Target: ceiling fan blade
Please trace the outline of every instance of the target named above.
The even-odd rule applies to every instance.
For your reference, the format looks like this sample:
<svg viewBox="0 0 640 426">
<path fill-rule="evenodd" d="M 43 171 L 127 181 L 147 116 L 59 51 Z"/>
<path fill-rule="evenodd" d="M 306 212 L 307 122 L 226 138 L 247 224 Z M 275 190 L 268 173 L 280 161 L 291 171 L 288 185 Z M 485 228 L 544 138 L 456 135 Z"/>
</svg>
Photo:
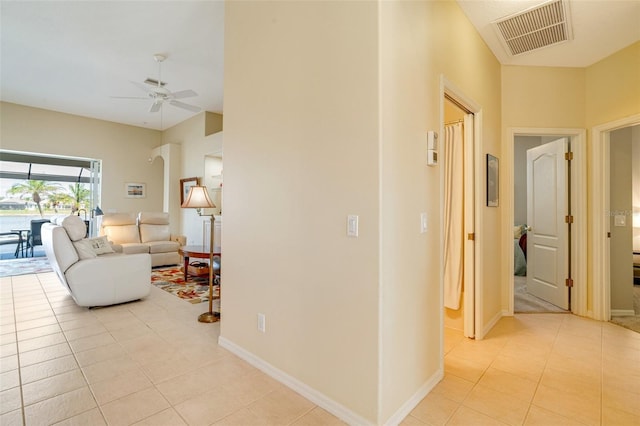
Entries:
<svg viewBox="0 0 640 426">
<path fill-rule="evenodd" d="M 172 99 L 169 103 L 174 106 L 188 110 L 194 112 L 200 112 L 201 108 L 196 106 L 184 103 L 179 101 L 173 100 Z"/>
<path fill-rule="evenodd" d="M 150 113 L 154 113 L 160 111 L 162 104 L 162 102 L 154 102 L 151 107 L 149 111 Z"/>
<path fill-rule="evenodd" d="M 183 91 L 174 92 L 171 94 L 174 100 L 175 99 L 182 99 L 184 98 L 198 96 L 198 95 L 195 91 L 191 90 L 181 90 Z"/>
</svg>

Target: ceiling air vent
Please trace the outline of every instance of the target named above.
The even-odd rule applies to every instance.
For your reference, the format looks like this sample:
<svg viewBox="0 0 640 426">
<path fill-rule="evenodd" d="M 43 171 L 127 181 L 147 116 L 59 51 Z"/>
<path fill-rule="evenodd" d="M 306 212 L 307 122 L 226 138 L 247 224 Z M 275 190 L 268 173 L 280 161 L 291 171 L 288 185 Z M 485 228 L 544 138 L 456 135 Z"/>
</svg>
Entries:
<svg viewBox="0 0 640 426">
<path fill-rule="evenodd" d="M 565 1 L 555 0 L 529 9 L 524 11 L 493 22 L 493 24 L 497 31 L 498 36 L 508 52 L 513 56 L 570 40 L 572 36 L 569 18 L 569 8 Z"/>
</svg>

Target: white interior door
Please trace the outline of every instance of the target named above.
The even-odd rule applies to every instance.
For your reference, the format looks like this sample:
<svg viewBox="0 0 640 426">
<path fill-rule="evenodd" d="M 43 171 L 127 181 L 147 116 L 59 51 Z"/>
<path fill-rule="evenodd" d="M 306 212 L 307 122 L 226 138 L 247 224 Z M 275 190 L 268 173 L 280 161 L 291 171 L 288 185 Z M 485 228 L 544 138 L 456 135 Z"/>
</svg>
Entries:
<svg viewBox="0 0 640 426">
<path fill-rule="evenodd" d="M 568 144 L 567 138 L 562 138 L 527 151 L 527 218 L 529 229 L 527 237 L 527 292 L 564 309 L 569 309 L 569 290 L 564 283 L 567 276 L 567 226 L 564 219 L 567 214 L 567 161 L 565 160 Z"/>
</svg>

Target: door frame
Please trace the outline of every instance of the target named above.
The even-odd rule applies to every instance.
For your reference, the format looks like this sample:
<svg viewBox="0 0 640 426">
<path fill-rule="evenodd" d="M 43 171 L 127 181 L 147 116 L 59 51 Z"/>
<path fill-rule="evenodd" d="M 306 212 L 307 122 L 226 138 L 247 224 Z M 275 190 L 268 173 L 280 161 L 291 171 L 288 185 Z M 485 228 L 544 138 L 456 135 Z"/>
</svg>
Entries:
<svg viewBox="0 0 640 426">
<path fill-rule="evenodd" d="M 481 167 L 482 127 L 483 114 L 481 106 L 468 96 L 453 83 L 441 74 L 440 85 L 440 134 L 444 136 L 444 105 L 445 95 L 452 99 L 473 114 L 473 167 L 471 171 L 474 177 L 474 231 L 475 235 L 474 266 L 474 285 L 472 289 L 465 289 L 463 298 L 464 314 L 464 336 L 473 337 L 478 340 L 483 338 L 486 333 L 482 325 L 482 283 L 480 278 L 482 274 L 483 254 L 477 247 L 481 247 L 482 237 L 479 231 L 482 220 L 481 186 L 482 180 L 479 174 L 483 168 Z M 443 268 L 440 267 L 440 314 L 441 348 L 444 348 L 444 302 L 443 298 L 444 281 Z M 444 178 L 444 168 L 440 166 L 440 222 L 443 223 L 444 192 L 443 188 Z M 440 265 L 444 265 L 443 249 L 441 245 L 440 256 Z M 444 242 L 444 231 L 442 226 L 440 232 L 440 240 Z M 440 152 L 442 147 L 438 146 Z"/>
<path fill-rule="evenodd" d="M 609 217 L 610 205 L 609 191 L 610 177 L 610 132 L 615 130 L 640 124 L 640 114 L 634 115 L 593 127 L 591 132 L 592 146 L 590 159 L 592 183 L 592 200 L 591 209 L 593 217 L 592 224 L 592 247 L 591 270 L 593 293 L 593 310 L 589 316 L 598 320 L 608 321 L 611 317 L 610 296 L 610 241 L 606 234 L 610 229 Z"/>
<path fill-rule="evenodd" d="M 502 253 L 503 259 L 511 259 L 502 263 L 503 289 L 503 313 L 507 316 L 514 316 L 514 266 L 513 262 L 514 254 L 513 240 L 514 204 L 513 188 L 514 182 L 514 165 L 513 161 L 515 136 L 552 136 L 569 137 L 573 159 L 571 165 L 571 200 L 573 220 L 571 238 L 571 275 L 574 281 L 574 286 L 571 291 L 571 313 L 583 316 L 587 316 L 587 200 L 586 129 L 558 128 L 527 128 L 509 127 L 507 131 L 507 143 L 503 144 L 502 155 L 505 160 L 501 178 L 503 198 L 506 202 L 502 224 Z"/>
</svg>

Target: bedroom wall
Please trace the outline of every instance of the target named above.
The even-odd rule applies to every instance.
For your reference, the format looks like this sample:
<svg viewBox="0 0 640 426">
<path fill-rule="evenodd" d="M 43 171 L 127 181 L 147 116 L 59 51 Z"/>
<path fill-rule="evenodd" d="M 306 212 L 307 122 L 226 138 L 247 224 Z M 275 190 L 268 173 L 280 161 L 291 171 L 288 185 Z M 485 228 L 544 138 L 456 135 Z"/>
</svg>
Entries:
<svg viewBox="0 0 640 426">
<path fill-rule="evenodd" d="M 633 237 L 632 224 L 632 157 L 632 128 L 628 127 L 611 132 L 610 137 L 610 188 L 610 228 L 611 232 L 610 245 L 610 254 L 611 308 L 613 316 L 618 311 L 633 313 L 633 268 L 632 241 Z M 614 219 L 617 215 L 625 220 L 624 226 L 617 226 Z"/>
<path fill-rule="evenodd" d="M 543 138 L 539 136 L 516 136 L 514 146 L 514 166 L 513 170 L 514 176 L 513 200 L 514 204 L 514 226 L 527 224 L 527 150 L 543 144 Z"/>
</svg>

